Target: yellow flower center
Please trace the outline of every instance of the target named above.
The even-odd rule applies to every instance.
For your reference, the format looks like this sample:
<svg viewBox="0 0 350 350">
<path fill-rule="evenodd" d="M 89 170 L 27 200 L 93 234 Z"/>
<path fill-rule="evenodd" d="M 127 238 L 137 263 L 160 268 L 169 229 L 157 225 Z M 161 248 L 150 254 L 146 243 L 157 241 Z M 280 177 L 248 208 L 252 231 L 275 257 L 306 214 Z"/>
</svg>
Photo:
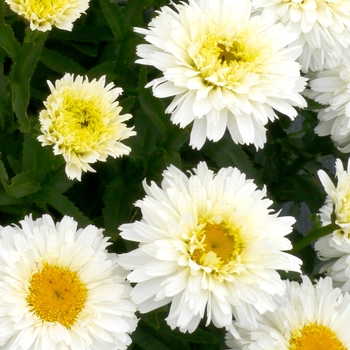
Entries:
<svg viewBox="0 0 350 350">
<path fill-rule="evenodd" d="M 199 264 L 203 264 L 206 259 L 209 252 L 215 253 L 216 257 L 220 259 L 220 264 L 218 265 L 226 264 L 231 261 L 234 261 L 239 254 L 241 253 L 242 249 L 242 244 L 239 237 L 237 230 L 233 230 L 229 227 L 225 226 L 223 223 L 219 224 L 211 224 L 207 223 L 202 231 L 197 235 L 198 239 L 201 239 L 201 247 L 194 250 L 192 254 L 192 259 Z"/>
<path fill-rule="evenodd" d="M 350 191 L 347 192 L 347 193 L 340 198 L 341 199 L 335 198 L 335 211 L 336 223 L 342 225 L 340 224 L 346 225 L 350 223 Z M 349 237 L 350 235 L 350 231 L 349 233 L 347 229 L 345 232 L 342 228 L 338 228 L 342 233 L 347 235 Z"/>
<path fill-rule="evenodd" d="M 38 18 L 39 19 L 48 19 L 53 16 L 54 16 L 58 13 L 62 12 L 67 6 L 69 4 L 69 0 L 53 0 L 55 1 L 49 0 L 29 0 L 28 11 L 29 9 L 30 13 L 34 13 Z"/>
<path fill-rule="evenodd" d="M 347 349 L 332 330 L 325 326 L 314 323 L 309 325 L 305 326 L 300 330 L 295 330 L 292 335 L 289 342 L 289 350 L 347 350 Z"/>
<path fill-rule="evenodd" d="M 75 92 L 67 90 L 63 94 L 62 108 L 58 108 L 52 120 L 52 125 L 49 132 L 58 140 L 63 140 L 60 146 L 68 151 L 72 151 L 76 153 L 83 153 L 97 150 L 99 145 L 108 140 L 112 140 L 116 132 L 116 125 L 109 125 L 111 114 L 107 111 L 103 111 L 101 107 L 102 102 L 97 97 L 86 98 L 74 96 Z"/>
<path fill-rule="evenodd" d="M 75 321 L 77 316 L 83 309 L 87 293 L 87 289 L 78 277 L 76 272 L 72 272 L 67 269 L 49 265 L 45 265 L 41 271 L 33 274 L 30 284 L 30 292 L 26 300 L 34 313 L 44 321 L 51 322 L 59 322 L 68 329 Z"/>
<path fill-rule="evenodd" d="M 190 55 L 192 57 L 196 70 L 200 71 L 200 75 L 206 85 L 217 87 L 225 87 L 229 89 L 233 89 L 241 85 L 242 80 L 247 73 L 253 73 L 258 74 L 262 73 L 260 56 L 266 57 L 266 50 L 270 50 L 258 42 L 257 34 L 253 27 L 239 33 L 230 38 L 223 38 L 222 36 L 211 33 L 205 38 L 199 49 L 195 49 L 191 48 Z"/>
</svg>

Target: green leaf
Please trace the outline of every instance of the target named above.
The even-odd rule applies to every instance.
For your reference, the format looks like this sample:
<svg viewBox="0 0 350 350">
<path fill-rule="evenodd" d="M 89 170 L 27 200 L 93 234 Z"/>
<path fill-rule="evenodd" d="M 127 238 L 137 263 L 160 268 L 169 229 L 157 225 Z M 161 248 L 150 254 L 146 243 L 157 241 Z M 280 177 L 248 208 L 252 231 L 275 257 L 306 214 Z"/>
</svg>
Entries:
<svg viewBox="0 0 350 350">
<path fill-rule="evenodd" d="M 20 130 L 23 132 L 28 132 L 30 128 L 30 123 L 26 113 L 27 108 L 30 96 L 30 80 L 35 69 L 48 33 L 40 33 L 30 42 L 23 44 L 19 55 L 13 65 L 11 71 L 9 78 L 12 91 L 12 103 L 13 109 L 20 124 Z"/>
<path fill-rule="evenodd" d="M 43 147 L 33 134 L 31 132 L 24 134 L 23 148 L 22 169 L 23 173 L 24 172 L 30 173 L 40 184 L 49 172 L 56 169 L 65 162 L 62 156 L 53 154 L 51 147 Z"/>
<path fill-rule="evenodd" d="M 20 82 L 24 80 L 30 80 L 35 68 L 41 54 L 42 49 L 48 35 L 48 33 L 44 33 L 38 32 L 35 38 L 31 41 L 23 44 L 21 50 L 20 54 L 18 58 L 14 63 L 10 76 L 14 81 Z"/>
<path fill-rule="evenodd" d="M 115 238 L 119 226 L 123 223 L 128 221 L 130 217 L 133 207 L 133 202 L 137 199 L 134 198 L 132 189 L 129 183 L 128 186 L 122 176 L 117 176 L 107 187 L 103 199 L 105 206 L 102 210 L 103 214 L 104 222 L 104 226 L 106 230 L 106 235 Z"/>
<path fill-rule="evenodd" d="M 49 205 L 63 215 L 67 215 L 72 217 L 79 222 L 82 227 L 84 227 L 92 223 L 78 208 L 77 208 L 73 202 L 72 202 L 65 196 L 56 189 L 45 185 L 42 189 L 37 195 L 33 196 L 32 201 L 37 202 L 35 201 L 43 202 Z"/>
<path fill-rule="evenodd" d="M 227 135 L 219 141 L 215 143 L 207 142 L 203 148 L 203 152 L 207 155 L 220 167 L 224 167 L 233 166 L 238 168 L 238 169 L 246 174 L 248 178 L 252 178 L 254 179 L 258 178 L 258 172 L 255 168 L 252 161 L 244 151 L 242 146 L 235 144 L 232 140 L 229 135 Z"/>
<path fill-rule="evenodd" d="M 118 76 L 116 72 L 115 71 L 116 62 L 105 62 L 92 68 L 88 73 L 88 75 L 91 79 L 95 78 L 98 79 L 102 76 L 106 74 L 107 80 L 111 81 L 116 79 Z"/>
<path fill-rule="evenodd" d="M 4 1 L 0 1 L 0 45 L 7 53 L 13 60 L 19 55 L 20 51 L 20 45 L 17 41 L 14 35 L 13 31 L 11 27 L 5 24 L 4 15 Z"/>
<path fill-rule="evenodd" d="M 8 180 L 8 176 L 4 163 L 3 164 L 2 160 L 0 160 L 0 178 L 5 180 L 6 181 Z"/>
<path fill-rule="evenodd" d="M 133 26 L 137 26 L 141 24 L 142 22 L 143 10 L 148 7 L 152 5 L 153 0 L 140 0 L 138 1 L 127 1 L 125 9 L 125 17 L 128 22 Z"/>
<path fill-rule="evenodd" d="M 62 159 L 63 163 L 62 164 L 57 170 L 49 173 L 45 179 L 44 183 L 43 183 L 42 187 L 47 188 L 53 188 L 60 193 L 64 193 L 65 192 L 74 185 L 75 181 L 69 180 L 65 172 L 65 164 L 63 158 Z"/>
<path fill-rule="evenodd" d="M 141 347 L 141 349 L 148 350 L 155 350 L 153 349 L 162 350 L 172 350 L 177 349 L 186 350 L 190 350 L 189 346 L 176 337 L 167 329 L 167 332 L 160 329 L 155 329 L 150 326 L 144 322 L 140 321 L 136 330 L 132 335 L 133 342 Z"/>
<path fill-rule="evenodd" d="M 129 96 L 120 101 L 120 105 L 123 109 L 122 112 L 123 114 L 130 113 L 131 109 L 135 104 L 136 98 L 135 96 Z"/>
<path fill-rule="evenodd" d="M 51 69 L 63 75 L 66 73 L 73 73 L 81 75 L 85 73 L 85 68 L 84 68 L 74 60 L 71 59 L 58 52 L 45 48 L 44 47 L 40 56 L 40 61 L 45 65 Z"/>
<path fill-rule="evenodd" d="M 3 130 L 4 129 L 8 123 L 9 116 L 13 115 L 12 107 L 11 104 L 11 100 L 9 92 L 9 84 L 8 79 L 3 72 L 2 68 L 0 71 L 0 126 Z M 0 62 L 3 63 L 4 59 L 4 54 L 5 53 L 0 50 Z"/>
<path fill-rule="evenodd" d="M 112 3 L 108 0 L 100 0 L 100 5 L 104 15 L 116 41 L 119 42 L 123 38 L 125 31 L 125 26 L 126 28 L 124 17 L 117 3 Z"/>
<path fill-rule="evenodd" d="M 8 164 L 9 162 L 10 167 L 14 173 L 19 174 L 22 172 L 22 159 L 20 158 L 16 158 L 11 155 L 8 155 L 7 158 Z"/>
<path fill-rule="evenodd" d="M 142 108 L 147 115 L 148 115 L 159 130 L 162 136 L 166 137 L 167 131 L 167 126 L 166 124 L 170 125 L 169 117 L 165 115 L 164 111 L 165 109 L 164 104 L 161 100 L 154 97 L 149 89 L 143 88 L 147 83 L 146 67 L 142 67 L 140 72 L 139 83 L 139 100 Z"/>
<path fill-rule="evenodd" d="M 76 42 L 71 42 L 70 44 L 76 49 L 85 55 L 92 57 L 96 57 L 98 55 L 98 51 L 99 47 L 97 43 L 96 44 L 94 43 Z"/>
<path fill-rule="evenodd" d="M 20 128 L 21 132 L 28 132 L 30 129 L 30 123 L 26 113 L 27 107 L 29 103 L 30 94 L 29 85 L 29 81 L 24 80 L 23 82 L 18 82 L 13 80 L 9 83 L 11 83 L 12 97 L 12 102 L 13 110 L 17 117 L 20 124 Z"/>
<path fill-rule="evenodd" d="M 40 184 L 36 181 L 33 178 L 31 174 L 27 173 L 21 173 L 21 174 L 14 176 L 11 180 L 11 184 L 8 184 L 7 180 L 1 179 L 1 180 L 5 189 L 9 195 L 15 198 L 21 198 L 30 194 L 32 194 L 36 192 L 40 189 Z"/>
<path fill-rule="evenodd" d="M 11 196 L 5 191 L 0 191 L 0 206 L 4 206 L 17 205 L 22 204 L 22 202 L 20 199 L 16 198 L 15 198 Z M 4 209 L 5 208 L 1 208 L 2 212 Z"/>
<path fill-rule="evenodd" d="M 324 201 L 324 195 L 320 192 L 319 188 L 310 176 L 306 175 L 299 175 L 294 177 L 286 178 L 281 178 L 278 183 L 271 186 L 271 190 L 276 198 L 282 202 L 289 201 L 305 202 L 308 206 L 312 212 L 317 212 L 319 208 L 323 205 Z"/>
<path fill-rule="evenodd" d="M 25 29 L 25 32 L 24 43 L 30 43 L 32 42 L 41 36 L 43 34 L 40 31 L 36 30 L 32 31 L 28 25 Z"/>
<path fill-rule="evenodd" d="M 25 135 L 24 133 L 23 150 L 22 167 L 23 171 L 31 174 L 34 178 L 36 177 L 37 161 L 37 147 L 40 143 L 35 139 L 34 139 L 32 134 L 30 133 L 26 133 Z"/>
</svg>

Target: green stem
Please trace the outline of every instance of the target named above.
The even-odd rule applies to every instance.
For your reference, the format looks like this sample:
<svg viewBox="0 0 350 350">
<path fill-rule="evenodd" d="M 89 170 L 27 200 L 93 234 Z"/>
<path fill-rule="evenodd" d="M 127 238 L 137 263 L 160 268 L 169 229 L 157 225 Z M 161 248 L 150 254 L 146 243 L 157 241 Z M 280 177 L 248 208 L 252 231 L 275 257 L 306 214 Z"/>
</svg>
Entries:
<svg viewBox="0 0 350 350">
<path fill-rule="evenodd" d="M 322 237 L 332 233 L 337 229 L 339 229 L 339 226 L 335 224 L 332 223 L 330 224 L 314 230 L 309 233 L 304 237 L 295 243 L 291 252 L 293 254 L 304 248 L 313 242 Z"/>
</svg>

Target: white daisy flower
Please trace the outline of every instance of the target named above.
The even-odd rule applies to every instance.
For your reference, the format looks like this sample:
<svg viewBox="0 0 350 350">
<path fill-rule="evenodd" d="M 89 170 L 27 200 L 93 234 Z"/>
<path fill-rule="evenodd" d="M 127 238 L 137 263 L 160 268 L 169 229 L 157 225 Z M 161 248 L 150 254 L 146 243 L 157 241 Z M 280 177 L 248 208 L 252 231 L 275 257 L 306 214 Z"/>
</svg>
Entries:
<svg viewBox="0 0 350 350">
<path fill-rule="evenodd" d="M 346 350 L 350 348 L 350 334 L 348 330 L 348 325 L 350 321 L 350 297 L 348 293 L 343 294 L 339 288 L 333 288 L 331 278 L 320 279 L 317 284 L 313 286 L 308 276 L 303 276 L 301 284 L 295 282 L 285 281 L 287 291 L 285 295 L 275 300 L 280 306 L 273 312 L 269 311 L 259 317 L 257 329 L 251 330 L 244 328 L 239 329 L 240 339 L 235 339 L 229 332 L 225 343 L 233 350 Z"/>
<path fill-rule="evenodd" d="M 325 136 L 330 135 L 331 139 L 341 152 L 347 153 L 350 152 L 350 64 L 344 63 L 336 68 L 328 71 L 326 70 L 318 73 L 316 77 L 310 81 L 310 86 L 311 90 L 306 94 L 311 98 L 318 102 L 327 106 L 319 111 L 317 116 L 319 121 L 319 123 L 315 129 L 315 132 L 320 136 Z"/>
<path fill-rule="evenodd" d="M 10 6 L 11 10 L 15 12 L 29 22 L 30 28 L 32 30 L 38 30 L 44 32 L 53 28 L 54 26 L 60 29 L 71 31 L 73 26 L 73 22 L 80 17 L 82 13 L 85 13 L 89 6 L 89 0 L 54 0 L 56 1 L 48 0 L 4 0 Z"/>
<path fill-rule="evenodd" d="M 67 164 L 65 169 L 68 177 L 72 179 L 77 178 L 80 182 L 82 173 L 87 171 L 96 172 L 89 164 L 99 161 L 106 161 L 107 156 L 118 157 L 129 154 L 132 149 L 120 142 L 136 134 L 133 128 L 128 128 L 124 122 L 133 116 L 129 114 L 120 115 L 122 109 L 116 100 L 123 90 L 116 87 L 111 83 L 105 86 L 106 77 L 102 76 L 99 80 L 93 79 L 90 83 L 87 77 L 76 76 L 67 73 L 61 80 L 57 80 L 54 87 L 50 81 L 48 81 L 51 92 L 44 104 L 46 108 L 40 112 L 39 117 L 42 135 L 37 138 L 43 146 L 52 145 L 55 156 L 62 154 Z"/>
<path fill-rule="evenodd" d="M 254 312 L 263 313 L 267 310 L 274 310 L 275 306 L 272 295 L 282 295 L 285 291 L 285 286 L 276 270 L 300 271 L 301 260 L 283 251 L 292 249 L 291 243 L 285 236 L 292 231 L 291 225 L 296 221 L 291 217 L 280 217 L 269 208 L 272 202 L 265 197 L 266 189 L 258 190 L 256 185 L 236 168 L 223 168 L 216 174 L 207 167 L 206 163 L 201 162 L 189 178 L 175 166 L 171 166 L 163 173 L 164 179 L 160 188 L 153 181 L 150 186 L 144 183 L 146 197 L 135 204 L 142 210 L 142 220 L 122 225 L 120 229 L 122 238 L 140 243 L 138 248 L 120 256 L 120 265 L 132 271 L 127 278 L 136 284 L 132 292 L 132 297 L 141 312 L 145 313 L 167 304 L 171 303 L 169 314 L 166 320 L 171 328 L 179 327 L 182 332 L 193 332 L 205 316 L 208 324 L 212 321 L 216 327 L 231 326 L 233 317 L 246 324 L 254 322 Z"/>
<path fill-rule="evenodd" d="M 297 40 L 289 44 L 289 47 L 302 45 L 302 53 L 298 59 L 302 66 L 302 72 L 315 71 L 319 71 L 325 69 L 331 69 L 339 65 L 342 59 L 350 59 L 350 0 L 284 0 L 252 0 L 252 6 L 264 19 L 274 23 L 279 22 L 289 26 L 291 32 L 297 34 Z"/>
<path fill-rule="evenodd" d="M 322 260 L 326 261 L 331 260 L 322 267 L 320 272 L 327 272 L 333 279 L 336 286 L 341 286 L 345 290 L 350 290 L 350 161 L 345 171 L 341 159 L 336 159 L 336 169 L 337 185 L 335 185 L 324 171 L 320 170 L 318 174 L 321 181 L 327 194 L 325 205 L 320 210 L 320 218 L 323 226 L 330 224 L 334 219 L 334 223 L 340 227 L 331 234 L 323 237 L 316 241 L 314 246 L 318 256 Z"/>
<path fill-rule="evenodd" d="M 15 226 L 0 227 L 0 348 L 6 350 L 25 350 L 44 349 L 50 350 L 89 349 L 93 350 L 126 349 L 131 342 L 129 334 L 136 328 L 137 320 L 135 316 L 136 306 L 130 299 L 131 287 L 125 279 L 125 272 L 118 264 L 117 255 L 106 252 L 108 238 L 104 238 L 101 230 L 91 225 L 83 229 L 77 230 L 77 224 L 72 218 L 65 216 L 60 223 L 55 224 L 49 215 L 45 215 L 35 221 L 28 215 L 21 223 L 21 227 Z"/>
<path fill-rule="evenodd" d="M 299 93 L 303 91 L 306 79 L 300 77 L 300 65 L 295 61 L 301 52 L 301 47 L 285 48 L 297 37 L 281 24 L 273 25 L 268 24 L 259 17 L 251 17 L 250 0 L 189 0 L 189 3 L 173 4 L 174 9 L 167 6 L 162 7 L 157 16 L 151 22 L 148 29 L 136 28 L 135 31 L 143 35 L 148 43 L 137 46 L 138 63 L 154 66 L 162 72 L 162 77 L 151 81 L 146 87 L 152 86 L 154 96 L 159 97 L 176 96 L 165 111 L 171 114 L 171 121 L 183 128 L 193 122 L 190 144 L 194 148 L 201 148 L 207 139 L 217 141 L 222 138 L 227 127 L 234 142 L 242 144 L 254 144 L 256 148 L 262 148 L 266 140 L 265 125 L 270 121 L 277 119 L 276 110 L 294 119 L 298 113 L 292 106 L 305 107 L 307 103 Z"/>
</svg>

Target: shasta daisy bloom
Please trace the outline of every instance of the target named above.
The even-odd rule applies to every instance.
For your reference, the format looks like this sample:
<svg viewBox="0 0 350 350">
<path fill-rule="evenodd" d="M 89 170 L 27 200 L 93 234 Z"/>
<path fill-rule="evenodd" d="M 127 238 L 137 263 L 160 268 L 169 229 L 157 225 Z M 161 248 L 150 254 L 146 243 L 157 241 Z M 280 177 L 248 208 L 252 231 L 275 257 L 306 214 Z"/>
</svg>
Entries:
<svg viewBox="0 0 350 350">
<path fill-rule="evenodd" d="M 302 72 L 315 71 L 319 71 L 325 69 L 331 69 L 339 65 L 341 59 L 350 59 L 350 0 L 338 0 L 334 1 L 324 0 L 252 0 L 252 5 L 254 9 L 260 13 L 264 19 L 274 23 L 279 22 L 290 27 L 291 32 L 297 34 L 298 39 L 288 45 L 292 47 L 301 45 L 302 49 L 302 53 L 298 59 L 302 66 Z"/>
<path fill-rule="evenodd" d="M 332 288 L 332 279 L 328 277 L 319 280 L 314 286 L 306 275 L 301 283 L 286 281 L 286 294 L 275 301 L 280 305 L 273 313 L 269 311 L 258 317 L 258 327 L 254 330 L 243 328 L 239 329 L 240 339 L 236 339 L 228 332 L 226 344 L 233 350 L 332 350 L 346 350 L 350 348 L 350 335 L 348 329 L 348 325 L 350 321 L 350 297 L 348 293 L 343 294 L 340 288 Z"/>
<path fill-rule="evenodd" d="M 206 163 L 201 162 L 189 178 L 174 166 L 170 166 L 163 174 L 164 178 L 160 188 L 153 181 L 150 186 L 144 183 L 146 197 L 135 204 L 142 210 L 142 220 L 122 225 L 120 235 L 125 239 L 140 243 L 138 248 L 120 256 L 120 265 L 131 271 L 128 276 L 128 280 L 136 284 L 132 292 L 132 298 L 141 312 L 145 313 L 167 304 L 171 303 L 167 321 L 171 328 L 179 327 L 182 332 L 193 332 L 205 316 L 208 324 L 212 321 L 216 327 L 231 326 L 233 316 L 243 323 L 254 322 L 253 313 L 275 309 L 272 295 L 282 295 L 285 291 L 285 286 L 276 270 L 300 271 L 301 260 L 283 251 L 291 249 L 291 243 L 285 236 L 292 231 L 293 217 L 280 217 L 269 208 L 272 202 L 265 197 L 266 189 L 258 190 L 252 180 L 248 180 L 237 168 L 223 168 L 216 174 L 207 167 Z"/>
<path fill-rule="evenodd" d="M 43 146 L 52 145 L 55 156 L 62 154 L 67 164 L 65 170 L 69 178 L 81 180 L 82 171 L 95 171 L 89 164 L 99 161 L 105 161 L 108 156 L 119 157 L 130 153 L 131 149 L 127 146 L 120 142 L 136 134 L 133 128 L 128 128 L 124 122 L 133 116 L 129 114 L 120 115 L 122 109 L 116 100 L 122 92 L 121 88 L 116 87 L 111 83 L 105 86 L 105 75 L 98 80 L 94 79 L 89 83 L 88 77 L 76 76 L 67 73 L 62 79 L 55 82 L 55 87 L 49 80 L 48 82 L 51 92 L 44 104 L 46 108 L 40 112 L 39 117 L 42 135 L 37 138 Z"/>
<path fill-rule="evenodd" d="M 320 217 L 321 221 L 324 226 L 329 224 L 333 221 L 339 228 L 335 230 L 332 234 L 323 237 L 315 242 L 315 249 L 319 258 L 324 261 L 331 260 L 321 268 L 321 272 L 327 272 L 333 279 L 336 286 L 341 286 L 346 290 L 350 290 L 350 215 L 350 161 L 345 171 L 341 159 L 336 159 L 336 169 L 337 185 L 335 185 L 324 171 L 320 170 L 318 174 L 321 181 L 327 194 L 325 205 L 320 210 Z"/>
<path fill-rule="evenodd" d="M 89 0 L 54 0 L 56 1 L 48 0 L 4 0 L 10 6 L 11 10 L 24 18 L 29 24 L 31 30 L 35 30 L 44 31 L 51 30 L 54 26 L 60 29 L 71 31 L 73 26 L 72 23 L 82 15 L 89 7 Z"/>
<path fill-rule="evenodd" d="M 0 347 L 5 350 L 56 349 L 126 349 L 131 342 L 129 334 L 135 329 L 137 322 L 135 315 L 136 307 L 130 298 L 131 287 L 125 279 L 125 272 L 118 264 L 117 254 L 107 253 L 106 248 L 109 244 L 102 234 L 102 230 L 91 225 L 77 231 L 77 223 L 71 218 L 66 216 L 56 225 L 48 214 L 34 221 L 29 215 L 17 226 L 0 227 Z"/>
<path fill-rule="evenodd" d="M 306 107 L 306 102 L 299 93 L 304 90 L 305 78 L 300 77 L 300 65 L 295 61 L 301 52 L 301 47 L 285 48 L 297 37 L 281 24 L 271 25 L 263 21 L 257 16 L 251 17 L 250 0 L 189 0 L 190 3 L 172 4 L 173 8 L 166 6 L 162 7 L 157 16 L 151 22 L 148 29 L 136 28 L 135 31 L 143 35 L 149 44 L 142 44 L 137 47 L 138 63 L 155 67 L 162 72 L 162 77 L 153 80 L 146 87 L 152 86 L 155 97 L 175 97 L 165 111 L 171 114 L 171 121 L 183 128 L 193 122 L 190 140 L 191 147 L 200 149 L 207 139 L 217 141 L 222 138 L 227 127 L 234 142 L 241 144 L 254 144 L 256 148 L 262 148 L 266 140 L 265 125 L 270 121 L 277 119 L 276 110 L 293 119 L 298 114 L 293 106 Z"/>
<path fill-rule="evenodd" d="M 325 136 L 330 135 L 331 138 L 340 151 L 346 153 L 350 152 L 350 64 L 344 63 L 338 67 L 331 70 L 325 70 L 318 73 L 316 77 L 310 81 L 310 91 L 306 94 L 311 98 L 318 102 L 327 106 L 319 111 L 317 116 L 319 121 L 319 123 L 315 129 L 315 132 L 320 136 Z"/>
</svg>

